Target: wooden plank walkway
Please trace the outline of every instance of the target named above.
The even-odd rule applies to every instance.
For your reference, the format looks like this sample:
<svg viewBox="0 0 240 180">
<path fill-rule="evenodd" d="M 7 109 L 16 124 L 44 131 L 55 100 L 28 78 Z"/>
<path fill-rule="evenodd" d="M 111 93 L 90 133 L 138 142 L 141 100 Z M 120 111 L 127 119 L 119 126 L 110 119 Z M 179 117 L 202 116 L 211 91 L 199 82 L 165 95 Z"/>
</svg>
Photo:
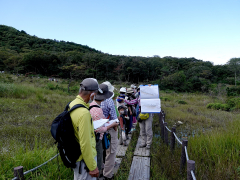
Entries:
<svg viewBox="0 0 240 180">
<path fill-rule="evenodd" d="M 146 157 L 150 156 L 150 149 L 145 148 L 147 147 L 142 148 L 138 147 L 141 145 L 140 139 L 140 136 L 139 136 L 137 144 L 134 152 L 134 156 L 148 156 Z"/>
<path fill-rule="evenodd" d="M 128 134 L 129 138 L 127 141 L 127 146 L 122 145 L 118 145 L 117 153 L 116 156 L 119 157 L 124 157 L 126 153 L 128 146 L 131 140 L 132 135 L 130 133 L 129 136 Z"/>
<path fill-rule="evenodd" d="M 122 159 L 122 157 L 124 157 L 126 153 L 127 149 L 132 137 L 132 134 L 127 135 L 129 136 L 129 139 L 127 141 L 127 146 L 122 145 L 118 145 L 116 157 L 115 162 L 113 173 L 116 174 L 117 174 L 117 172 L 120 166 Z M 100 180 L 104 180 L 104 178 L 102 177 L 100 178 L 98 179 Z"/>
<path fill-rule="evenodd" d="M 134 156 L 133 159 L 132 166 L 131 164 L 131 169 L 129 175 L 128 180 L 149 180 L 150 178 L 150 157 L 144 157 Z"/>
<path fill-rule="evenodd" d="M 128 180 L 149 180 L 150 178 L 150 149 L 145 148 L 147 147 L 141 148 L 139 147 L 141 143 L 140 139 L 141 137 L 140 135 L 138 139 L 138 140 L 134 153 L 134 155 L 130 171 L 129 175 Z"/>
</svg>

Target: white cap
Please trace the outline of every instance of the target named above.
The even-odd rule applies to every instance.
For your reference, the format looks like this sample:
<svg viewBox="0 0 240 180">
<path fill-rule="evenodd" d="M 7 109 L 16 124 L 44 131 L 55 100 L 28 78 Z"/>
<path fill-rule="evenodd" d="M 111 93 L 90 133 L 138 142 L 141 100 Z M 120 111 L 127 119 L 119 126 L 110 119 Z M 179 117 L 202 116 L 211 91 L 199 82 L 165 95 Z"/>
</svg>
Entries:
<svg viewBox="0 0 240 180">
<path fill-rule="evenodd" d="M 122 92 L 126 93 L 126 89 L 127 88 L 123 87 L 121 89 L 120 87 L 120 92 Z"/>
</svg>

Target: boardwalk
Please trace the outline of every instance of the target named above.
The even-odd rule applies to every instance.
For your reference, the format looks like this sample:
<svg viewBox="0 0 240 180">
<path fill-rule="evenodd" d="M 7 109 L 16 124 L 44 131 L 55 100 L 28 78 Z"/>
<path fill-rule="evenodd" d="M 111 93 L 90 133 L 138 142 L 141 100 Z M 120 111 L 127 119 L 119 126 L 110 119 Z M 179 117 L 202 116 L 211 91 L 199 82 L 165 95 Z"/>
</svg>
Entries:
<svg viewBox="0 0 240 180">
<path fill-rule="evenodd" d="M 145 148 L 147 147 L 142 148 L 138 147 L 140 146 L 140 138 L 139 136 L 138 140 L 134 153 L 133 162 L 132 160 L 131 168 L 129 174 L 128 180 L 149 180 L 150 178 L 150 149 Z M 114 174 L 117 174 L 117 172 L 121 163 L 122 159 L 126 154 L 126 152 L 128 148 L 128 146 L 118 145 L 117 153 L 116 157 L 117 156 L 115 163 L 114 170 L 113 169 Z M 127 140 L 127 144 L 129 145 L 131 140 L 132 136 L 133 135 L 129 134 L 129 140 Z M 103 180 L 105 178 L 99 178 L 99 180 Z"/>
<path fill-rule="evenodd" d="M 144 156 L 149 157 L 150 155 L 150 149 L 145 148 L 147 147 L 141 148 L 139 148 L 140 144 L 140 136 L 139 136 L 137 144 L 134 152 L 134 156 Z"/>
<path fill-rule="evenodd" d="M 131 169 L 130 171 L 128 180 L 149 180 L 150 178 L 150 157 L 146 157 L 134 156 L 133 159 L 132 166 L 131 164 Z"/>
<path fill-rule="evenodd" d="M 150 178 L 150 149 L 145 148 L 147 147 L 142 148 L 138 147 L 140 146 L 140 138 L 139 136 L 138 140 L 134 153 L 134 155 L 130 171 L 129 175 L 128 180 L 149 180 Z"/>
<path fill-rule="evenodd" d="M 129 144 L 131 140 L 132 135 L 130 133 L 129 135 L 129 139 L 127 141 L 128 146 L 127 144 L 127 146 L 119 145 L 118 146 L 116 157 L 117 157 L 115 161 L 115 164 L 113 172 L 115 174 L 117 174 L 117 172 L 120 166 L 122 160 L 122 156 L 123 158 L 126 154 L 127 149 Z M 102 177 L 100 178 L 98 179 L 100 180 L 104 180 L 104 178 Z"/>
</svg>

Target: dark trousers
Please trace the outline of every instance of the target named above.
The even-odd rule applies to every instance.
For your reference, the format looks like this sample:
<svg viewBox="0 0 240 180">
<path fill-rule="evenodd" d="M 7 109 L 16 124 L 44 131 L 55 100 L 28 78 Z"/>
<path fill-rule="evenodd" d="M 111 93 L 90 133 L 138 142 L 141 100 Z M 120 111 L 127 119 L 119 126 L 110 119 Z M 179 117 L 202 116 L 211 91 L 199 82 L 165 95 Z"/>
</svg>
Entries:
<svg viewBox="0 0 240 180">
<path fill-rule="evenodd" d="M 130 134 L 128 133 L 130 132 L 132 127 L 133 117 L 131 114 L 129 117 L 129 120 L 126 120 L 126 128 L 127 126 L 126 130 L 126 134 Z"/>
</svg>

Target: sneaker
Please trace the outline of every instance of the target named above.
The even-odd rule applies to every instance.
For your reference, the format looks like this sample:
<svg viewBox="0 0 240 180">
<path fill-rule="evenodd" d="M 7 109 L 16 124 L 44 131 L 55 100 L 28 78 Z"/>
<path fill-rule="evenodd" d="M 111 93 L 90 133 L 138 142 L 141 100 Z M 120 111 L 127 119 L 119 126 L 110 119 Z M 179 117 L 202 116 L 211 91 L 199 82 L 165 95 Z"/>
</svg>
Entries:
<svg viewBox="0 0 240 180">
<path fill-rule="evenodd" d="M 149 149 L 152 147 L 149 145 L 147 145 L 146 148 Z"/>
<path fill-rule="evenodd" d="M 139 148 L 143 148 L 146 147 L 146 143 L 145 145 L 140 145 Z"/>
</svg>

